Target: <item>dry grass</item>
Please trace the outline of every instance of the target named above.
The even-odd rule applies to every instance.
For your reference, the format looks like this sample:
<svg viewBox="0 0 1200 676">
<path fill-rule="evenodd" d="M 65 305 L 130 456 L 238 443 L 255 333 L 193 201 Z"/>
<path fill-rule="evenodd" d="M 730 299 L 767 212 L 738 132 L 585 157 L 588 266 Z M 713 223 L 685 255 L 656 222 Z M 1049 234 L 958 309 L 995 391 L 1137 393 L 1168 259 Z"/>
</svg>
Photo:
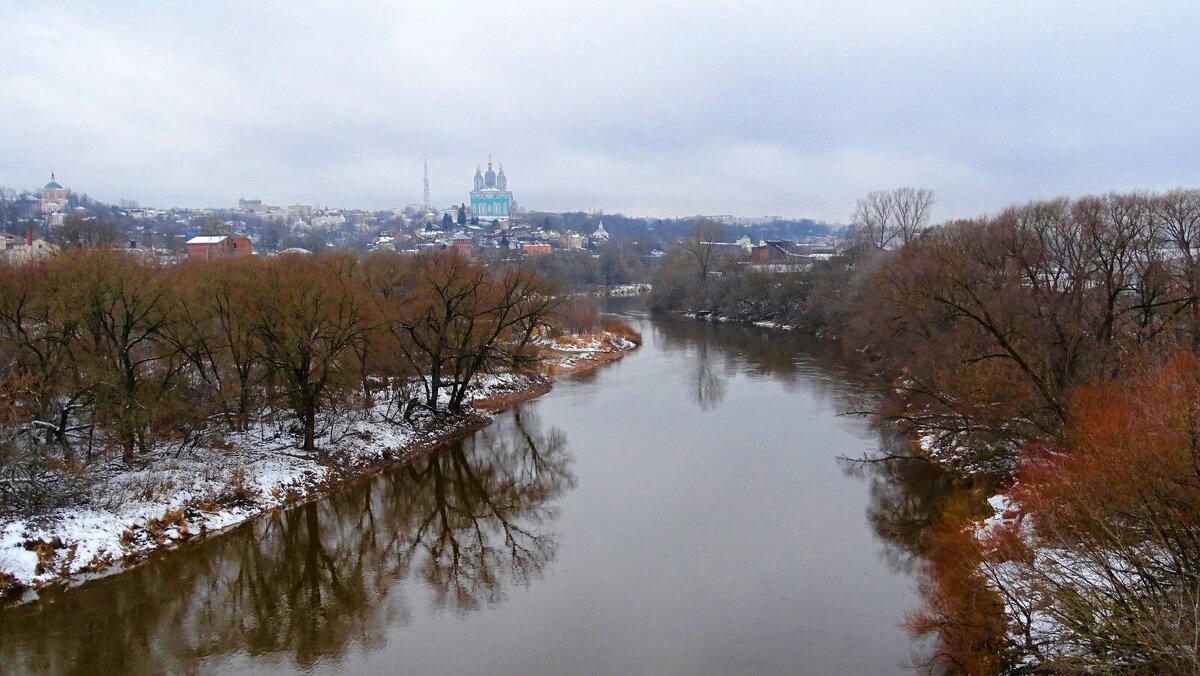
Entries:
<svg viewBox="0 0 1200 676">
<path fill-rule="evenodd" d="M 242 506 L 254 503 L 259 498 L 259 490 L 255 487 L 247 484 L 247 476 L 243 467 L 234 467 L 231 472 L 226 486 L 221 495 L 216 498 L 217 503 L 224 506 Z"/>
<path fill-rule="evenodd" d="M 627 324 L 621 321 L 614 319 L 606 319 L 601 326 L 603 330 L 616 336 L 623 338 L 632 342 L 636 345 L 641 345 L 643 341 L 642 335 Z"/>
</svg>

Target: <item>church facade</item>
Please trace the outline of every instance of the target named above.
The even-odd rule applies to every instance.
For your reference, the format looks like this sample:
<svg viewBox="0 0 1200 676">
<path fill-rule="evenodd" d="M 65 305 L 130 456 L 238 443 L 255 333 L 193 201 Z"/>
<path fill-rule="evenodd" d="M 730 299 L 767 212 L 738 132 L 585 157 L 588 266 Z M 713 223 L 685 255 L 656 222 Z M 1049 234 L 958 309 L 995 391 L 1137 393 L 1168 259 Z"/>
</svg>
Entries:
<svg viewBox="0 0 1200 676">
<path fill-rule="evenodd" d="M 40 209 L 43 214 L 49 217 L 50 216 L 64 211 L 68 204 L 67 194 L 67 190 L 60 184 L 56 180 L 52 172 L 50 182 L 45 185 L 41 192 Z"/>
<path fill-rule="evenodd" d="M 512 196 L 512 192 L 507 189 L 507 181 L 501 164 L 498 173 L 492 170 L 492 163 L 489 159 L 487 172 L 482 174 L 478 165 L 474 178 L 474 188 L 470 194 L 470 202 L 472 214 L 482 220 L 497 219 L 507 219 L 514 213 L 516 204 Z"/>
</svg>

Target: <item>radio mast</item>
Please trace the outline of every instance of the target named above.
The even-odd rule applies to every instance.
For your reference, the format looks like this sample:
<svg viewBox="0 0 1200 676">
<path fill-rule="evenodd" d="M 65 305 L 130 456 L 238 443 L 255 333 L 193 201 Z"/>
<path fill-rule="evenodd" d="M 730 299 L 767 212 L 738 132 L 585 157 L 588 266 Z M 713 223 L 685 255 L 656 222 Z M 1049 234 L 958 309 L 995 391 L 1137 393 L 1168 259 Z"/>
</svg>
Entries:
<svg viewBox="0 0 1200 676">
<path fill-rule="evenodd" d="M 427 160 L 425 160 L 424 165 L 424 206 L 427 211 L 431 210 L 431 203 Z"/>
</svg>

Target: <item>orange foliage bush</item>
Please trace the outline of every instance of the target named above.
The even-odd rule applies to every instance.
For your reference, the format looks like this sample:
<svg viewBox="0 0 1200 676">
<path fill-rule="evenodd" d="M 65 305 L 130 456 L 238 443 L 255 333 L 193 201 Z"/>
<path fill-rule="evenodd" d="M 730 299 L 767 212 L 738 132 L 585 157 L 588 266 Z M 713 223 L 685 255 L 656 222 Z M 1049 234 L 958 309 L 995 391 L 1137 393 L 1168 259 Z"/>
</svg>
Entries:
<svg viewBox="0 0 1200 676">
<path fill-rule="evenodd" d="M 1027 461 L 1015 496 L 1027 510 L 1035 514 L 1039 535 L 1055 543 L 1069 544 L 1085 539 L 1169 537 L 1171 547 L 1183 547 L 1200 558 L 1200 543 L 1195 542 L 1191 532 L 1200 526 L 1200 358 L 1191 353 L 1180 353 L 1149 375 L 1136 378 L 1133 382 L 1081 388 L 1072 400 L 1067 435 L 1068 452 L 1046 452 Z"/>
<path fill-rule="evenodd" d="M 1200 668 L 1200 395 L 1200 357 L 1183 351 L 1159 366 L 1117 382 L 1079 388 L 1071 398 L 1064 445 L 1026 452 L 1025 465 L 1011 494 L 1035 526 L 1018 537 L 1013 530 L 992 551 L 1007 564 L 1007 570 L 992 581 L 994 587 L 1018 591 L 1020 604 L 1039 619 L 1014 625 L 1026 635 L 1026 646 L 1045 669 L 1069 672 L 1107 672 L 1119 663 L 1123 673 L 1196 673 Z"/>
</svg>

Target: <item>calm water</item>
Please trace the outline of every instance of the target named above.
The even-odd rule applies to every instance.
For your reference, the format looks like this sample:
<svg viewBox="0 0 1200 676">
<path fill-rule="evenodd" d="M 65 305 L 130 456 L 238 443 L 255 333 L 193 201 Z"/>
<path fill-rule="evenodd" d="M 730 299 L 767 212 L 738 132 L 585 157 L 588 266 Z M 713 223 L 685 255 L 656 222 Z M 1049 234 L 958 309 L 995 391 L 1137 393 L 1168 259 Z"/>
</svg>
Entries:
<svg viewBox="0 0 1200 676">
<path fill-rule="evenodd" d="M 901 531 L 920 527 L 911 502 L 893 476 L 851 477 L 837 458 L 876 451 L 880 437 L 859 417 L 840 415 L 854 405 L 862 390 L 836 361 L 819 356 L 802 337 L 756 329 L 629 314 L 646 339 L 642 350 L 594 374 L 559 382 L 551 394 L 499 416 L 495 425 L 423 462 L 370 479 L 325 500 L 261 519 L 223 536 L 158 556 L 150 564 L 26 606 L 0 611 L 0 670 L 7 672 L 114 674 L 139 673 L 569 674 L 875 674 L 901 672 L 915 648 L 898 624 L 918 602 Z"/>
</svg>

